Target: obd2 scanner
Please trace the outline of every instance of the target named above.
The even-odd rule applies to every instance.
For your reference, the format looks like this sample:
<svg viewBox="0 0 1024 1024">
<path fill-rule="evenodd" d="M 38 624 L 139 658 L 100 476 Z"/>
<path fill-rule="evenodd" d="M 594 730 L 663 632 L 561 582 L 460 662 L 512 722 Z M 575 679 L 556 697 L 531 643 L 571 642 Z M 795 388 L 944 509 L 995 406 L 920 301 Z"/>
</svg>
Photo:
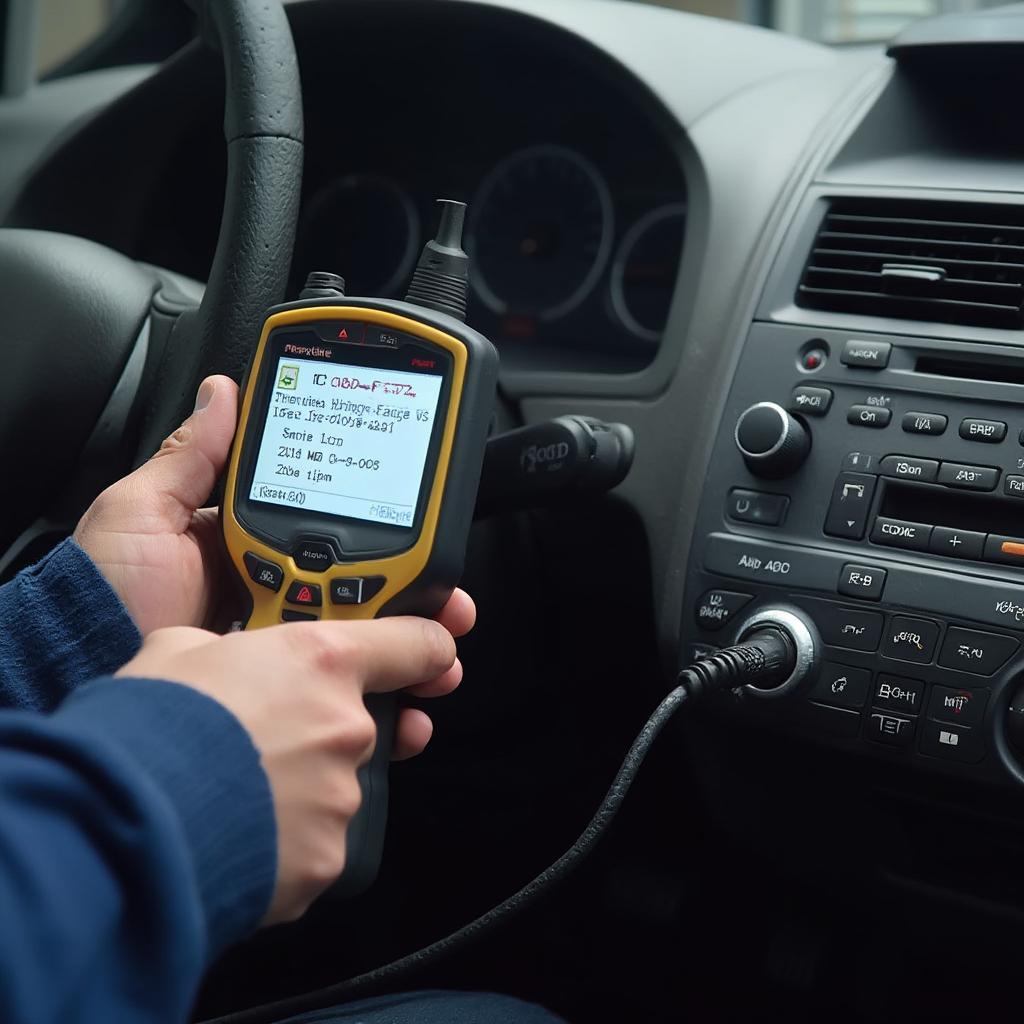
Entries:
<svg viewBox="0 0 1024 1024">
<path fill-rule="evenodd" d="M 238 429 L 230 460 L 221 517 L 224 541 L 249 603 L 246 630 L 294 620 L 359 619 L 404 614 L 432 617 L 442 609 L 460 579 L 494 399 L 498 360 L 492 343 L 464 325 L 469 260 L 460 247 L 465 205 L 444 200 L 438 236 L 425 246 L 405 301 L 344 297 L 344 282 L 334 274 L 312 273 L 299 300 L 269 310 L 242 389 Z M 372 759 L 359 770 L 363 804 L 348 828 L 346 868 L 332 893 L 352 896 L 373 883 L 379 865 L 387 813 L 389 764 L 396 711 L 394 695 L 367 695 L 367 706 L 377 723 L 378 738 Z"/>
</svg>

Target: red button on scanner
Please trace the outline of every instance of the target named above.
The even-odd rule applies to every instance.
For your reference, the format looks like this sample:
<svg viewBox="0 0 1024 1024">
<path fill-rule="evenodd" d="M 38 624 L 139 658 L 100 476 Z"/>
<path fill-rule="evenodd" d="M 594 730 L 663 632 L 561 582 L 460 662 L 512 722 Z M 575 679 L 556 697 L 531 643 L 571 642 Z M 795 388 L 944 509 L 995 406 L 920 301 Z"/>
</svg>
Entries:
<svg viewBox="0 0 1024 1024">
<path fill-rule="evenodd" d="M 321 589 L 319 585 L 297 581 L 290 586 L 286 596 L 288 602 L 301 605 L 319 607 L 322 603 Z"/>
</svg>

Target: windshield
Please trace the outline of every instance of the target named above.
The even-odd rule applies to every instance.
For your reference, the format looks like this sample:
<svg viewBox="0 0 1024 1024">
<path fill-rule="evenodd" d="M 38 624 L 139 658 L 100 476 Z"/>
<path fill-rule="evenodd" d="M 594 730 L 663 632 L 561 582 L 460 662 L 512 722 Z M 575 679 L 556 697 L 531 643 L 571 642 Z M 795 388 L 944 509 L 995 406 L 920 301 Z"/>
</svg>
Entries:
<svg viewBox="0 0 1024 1024">
<path fill-rule="evenodd" d="M 759 25 L 827 44 L 880 43 L 891 38 L 913 21 L 938 14 L 969 11 L 1005 5 L 1005 0 L 632 0 Z"/>
</svg>

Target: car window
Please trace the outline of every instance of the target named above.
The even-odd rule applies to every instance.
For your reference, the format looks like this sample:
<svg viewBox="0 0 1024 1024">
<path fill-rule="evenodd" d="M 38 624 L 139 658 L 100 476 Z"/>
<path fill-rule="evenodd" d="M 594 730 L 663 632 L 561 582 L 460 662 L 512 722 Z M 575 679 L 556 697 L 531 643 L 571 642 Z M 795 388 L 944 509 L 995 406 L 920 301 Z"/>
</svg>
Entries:
<svg viewBox="0 0 1024 1024">
<path fill-rule="evenodd" d="M 45 75 L 74 55 L 100 34 L 114 16 L 125 4 L 126 0 L 37 0 L 36 70 L 39 75 Z"/>
<path fill-rule="evenodd" d="M 969 11 L 1004 5 L 1006 0 L 634 0 L 697 13 L 748 22 L 832 45 L 880 42 L 891 38 L 912 22 L 920 18 L 947 13 Z"/>
</svg>

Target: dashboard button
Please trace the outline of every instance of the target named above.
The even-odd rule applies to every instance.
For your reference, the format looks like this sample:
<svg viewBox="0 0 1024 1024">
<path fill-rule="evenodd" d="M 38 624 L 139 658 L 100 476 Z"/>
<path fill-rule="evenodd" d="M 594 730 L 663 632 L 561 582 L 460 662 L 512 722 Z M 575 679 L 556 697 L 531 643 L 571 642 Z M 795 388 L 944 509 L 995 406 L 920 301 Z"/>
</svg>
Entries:
<svg viewBox="0 0 1024 1024">
<path fill-rule="evenodd" d="M 961 422 L 959 430 L 960 437 L 966 440 L 988 443 L 999 443 L 1005 439 L 1007 431 L 1007 423 L 983 419 L 967 418 Z"/>
<path fill-rule="evenodd" d="M 990 675 L 1002 667 L 1018 649 L 1019 643 L 1015 638 L 957 627 L 949 627 L 938 661 L 941 666 L 979 675 Z"/>
<path fill-rule="evenodd" d="M 876 517 L 870 540 L 874 543 L 912 550 L 927 551 L 933 527 L 927 524 L 916 523 L 884 517 Z"/>
<path fill-rule="evenodd" d="M 790 499 L 783 495 L 768 494 L 746 489 L 734 488 L 729 493 L 726 506 L 726 515 L 733 520 L 768 526 L 779 526 L 784 518 Z"/>
<path fill-rule="evenodd" d="M 987 538 L 984 549 L 984 560 L 1012 565 L 1024 566 L 1024 538 L 1012 537 L 990 534 Z"/>
<path fill-rule="evenodd" d="M 283 581 L 283 571 L 281 567 L 273 563 L 263 559 L 251 552 L 246 552 L 243 557 L 247 571 L 254 582 L 275 592 L 279 590 Z"/>
<path fill-rule="evenodd" d="M 804 353 L 799 362 L 800 367 L 807 372 L 814 372 L 820 369 L 824 365 L 827 360 L 827 354 L 824 349 L 813 347 Z"/>
<path fill-rule="evenodd" d="M 951 487 L 980 491 L 991 491 L 995 489 L 998 483 L 1000 472 L 999 468 L 977 466 L 947 462 L 943 462 L 940 467 L 938 478 L 938 482 Z"/>
<path fill-rule="evenodd" d="M 1004 480 L 1004 493 L 1009 496 L 1024 498 L 1024 476 L 1016 475 L 1007 475 Z"/>
<path fill-rule="evenodd" d="M 899 747 L 907 747 L 912 743 L 916 724 L 915 719 L 880 711 L 873 711 L 869 717 L 867 734 L 869 738 L 877 742 Z"/>
<path fill-rule="evenodd" d="M 873 652 L 877 650 L 882 637 L 883 617 L 881 613 L 857 609 L 843 608 L 829 605 L 816 614 L 817 623 L 824 642 L 830 646 L 866 652 Z"/>
<path fill-rule="evenodd" d="M 846 366 L 858 368 L 882 369 L 888 365 L 892 347 L 891 343 L 875 341 L 851 339 L 846 341 L 841 356 L 841 362 Z"/>
<path fill-rule="evenodd" d="M 906 412 L 902 419 L 902 431 L 913 434 L 940 435 L 944 433 L 948 424 L 948 418 L 942 414 L 918 412 Z"/>
<path fill-rule="evenodd" d="M 818 680 L 808 695 L 812 700 L 831 705 L 852 709 L 858 709 L 864 706 L 867 700 L 871 685 L 872 674 L 868 669 L 827 662 L 822 665 Z"/>
<path fill-rule="evenodd" d="M 988 698 L 988 690 L 955 689 L 938 685 L 933 687 L 928 707 L 928 716 L 933 719 L 969 727 L 975 726 L 981 723 Z"/>
<path fill-rule="evenodd" d="M 789 411 L 804 414 L 810 416 L 824 416 L 829 410 L 833 397 L 833 392 L 827 388 L 802 385 L 794 388 L 790 400 Z"/>
<path fill-rule="evenodd" d="M 887 573 L 886 570 L 875 567 L 853 564 L 848 564 L 843 567 L 837 587 L 837 592 L 846 596 L 858 597 L 868 600 L 877 600 L 881 598 Z"/>
<path fill-rule="evenodd" d="M 873 455 L 861 452 L 850 452 L 844 457 L 842 468 L 845 471 L 861 472 L 863 473 L 869 471 L 875 460 Z"/>
<path fill-rule="evenodd" d="M 906 678 L 883 672 L 878 675 L 871 703 L 876 707 L 915 715 L 921 707 L 925 686 L 923 681 Z"/>
<path fill-rule="evenodd" d="M 982 730 L 962 728 L 946 723 L 926 721 L 922 727 L 921 753 L 933 756 L 965 763 L 976 763 L 984 757 L 985 750 Z"/>
<path fill-rule="evenodd" d="M 942 527 L 935 527 L 932 532 L 929 549 L 933 553 L 963 559 L 978 560 L 982 558 L 986 538 L 986 534 L 970 531 L 965 531 Z"/>
<path fill-rule="evenodd" d="M 882 459 L 880 466 L 881 475 L 894 478 L 924 482 L 934 482 L 938 474 L 940 463 L 936 460 L 923 459 L 898 455 L 890 455 Z"/>
<path fill-rule="evenodd" d="M 894 616 L 886 632 L 882 649 L 883 655 L 890 658 L 921 664 L 932 662 L 940 633 L 940 626 L 932 621 L 904 616 Z"/>
<path fill-rule="evenodd" d="M 322 571 L 328 568 L 334 561 L 333 552 L 329 544 L 322 542 L 321 541 L 299 541 L 294 549 L 293 557 L 296 565 L 305 570 L 312 571 Z"/>
<path fill-rule="evenodd" d="M 834 486 L 824 530 L 827 535 L 860 540 L 864 535 L 877 480 L 876 476 L 847 472 L 840 473 Z"/>
<path fill-rule="evenodd" d="M 891 422 L 892 413 L 890 409 L 883 407 L 867 405 L 854 405 L 849 408 L 847 415 L 847 420 L 850 424 L 872 428 L 883 428 Z"/>
<path fill-rule="evenodd" d="M 724 627 L 751 599 L 754 595 L 718 589 L 712 589 L 701 596 L 696 608 L 696 620 L 699 627 L 708 631 L 716 631 Z"/>
</svg>

